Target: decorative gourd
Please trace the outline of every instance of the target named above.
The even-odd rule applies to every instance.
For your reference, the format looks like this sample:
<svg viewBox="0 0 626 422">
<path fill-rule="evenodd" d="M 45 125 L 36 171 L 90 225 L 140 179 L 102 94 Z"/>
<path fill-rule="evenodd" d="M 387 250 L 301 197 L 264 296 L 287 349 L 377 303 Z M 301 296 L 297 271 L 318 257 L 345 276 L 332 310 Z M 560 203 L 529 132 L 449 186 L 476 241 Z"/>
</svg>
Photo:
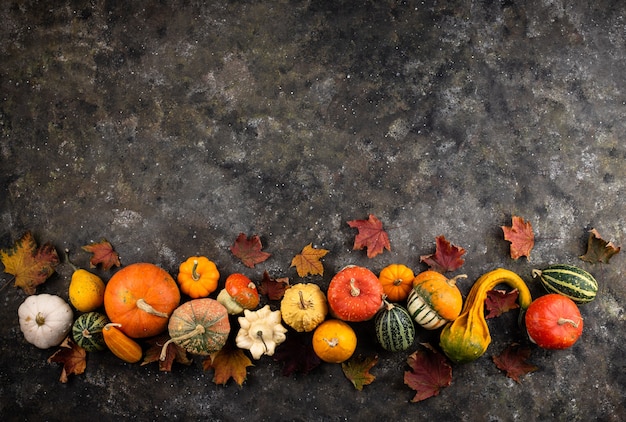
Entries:
<svg viewBox="0 0 626 422">
<path fill-rule="evenodd" d="M 69 287 L 69 301 L 79 312 L 90 312 L 102 306 L 104 300 L 105 284 L 100 277 L 84 269 L 79 268 L 72 263 L 69 258 L 69 250 L 65 250 L 66 259 L 74 271 L 72 275 Z"/>
<path fill-rule="evenodd" d="M 461 363 L 473 361 L 483 355 L 491 341 L 489 330 L 484 314 L 484 306 L 487 293 L 499 284 L 506 284 L 519 291 L 518 300 L 522 313 L 529 306 L 532 300 L 531 293 L 522 279 L 515 272 L 500 268 L 482 275 L 473 285 L 464 304 L 462 312 L 454 321 L 447 324 L 443 329 L 440 335 L 440 345 L 445 354 L 454 362 Z"/>
<path fill-rule="evenodd" d="M 73 312 L 68 303 L 58 296 L 49 294 L 29 295 L 18 309 L 18 317 L 21 331 L 23 332 L 26 341 L 42 349 L 46 349 L 61 344 L 70 331 L 73 323 Z"/>
<path fill-rule="evenodd" d="M 216 290 L 220 274 L 215 263 L 204 256 L 192 256 L 182 263 L 179 267 L 179 272 L 177 278 L 181 292 L 187 295 L 193 299 L 206 297 Z"/>
<path fill-rule="evenodd" d="M 281 323 L 281 311 L 271 311 L 270 305 L 266 305 L 257 311 L 244 310 L 244 317 L 238 317 L 240 328 L 235 340 L 237 347 L 249 350 L 254 359 L 258 359 L 263 355 L 273 356 L 276 346 L 285 341 L 287 329 Z"/>
<path fill-rule="evenodd" d="M 316 328 L 313 334 L 312 343 L 315 354 L 323 361 L 331 363 L 340 363 L 345 361 L 351 357 L 356 349 L 357 343 L 357 338 L 353 329 L 346 322 L 335 319 L 326 320 Z"/>
<path fill-rule="evenodd" d="M 467 277 L 465 274 L 459 275 L 451 279 L 446 278 L 443 274 L 432 270 L 427 270 L 417 275 L 413 281 L 413 287 L 409 295 L 407 303 L 407 309 L 412 318 L 425 329 L 434 330 L 457 318 L 461 311 L 463 303 L 462 296 L 456 284 L 457 279 Z"/>
<path fill-rule="evenodd" d="M 532 271 L 533 277 L 539 277 L 541 283 L 549 293 L 557 293 L 567 297 L 576 303 L 580 304 L 592 301 L 596 296 L 598 289 L 598 284 L 594 277 L 586 271 L 578 267 L 565 264 L 552 265 L 543 270 L 533 269 Z"/>
<path fill-rule="evenodd" d="M 365 321 L 371 319 L 377 312 L 381 308 L 384 294 L 382 285 L 377 276 L 368 269 L 364 267 L 350 265 L 342 269 L 332 278 L 327 291 L 328 302 L 333 314 L 338 318 L 345 321 L 356 322 Z"/>
<path fill-rule="evenodd" d="M 538 298 L 531 303 L 525 315 L 525 322 L 529 339 L 540 347 L 547 349 L 564 349 L 572 346 L 578 339 L 581 335 L 583 330 L 583 321 L 580 312 L 576 303 L 567 297 L 560 294 L 552 293 Z"/>
<path fill-rule="evenodd" d="M 281 301 L 281 312 L 283 321 L 298 332 L 309 332 L 314 330 L 319 324 L 323 322 L 328 312 L 328 308 L 325 295 L 316 283 L 300 283 L 292 286 L 286 290 Z"/>
<path fill-rule="evenodd" d="M 141 346 L 135 341 L 120 330 L 122 324 L 116 323 L 110 323 L 105 325 L 102 331 L 103 338 L 107 346 L 112 353 L 119 358 L 128 363 L 135 363 L 142 359 L 143 352 Z"/>
<path fill-rule="evenodd" d="M 383 291 L 389 301 L 394 302 L 401 302 L 406 300 L 413 286 L 414 272 L 408 266 L 401 264 L 391 264 L 382 269 L 378 278 L 383 287 Z"/>
<path fill-rule="evenodd" d="M 226 308 L 214 299 L 208 298 L 190 300 L 184 303 L 173 312 L 168 325 L 169 334 L 171 338 L 163 346 L 160 359 L 165 361 L 168 344 L 173 342 L 184 348 L 190 353 L 204 355 L 219 351 L 226 343 L 230 330 L 230 324 Z"/>
<path fill-rule="evenodd" d="M 121 329 L 124 333 L 133 338 L 142 338 L 154 336 L 161 333 L 166 329 L 169 317 L 173 311 L 180 303 L 180 292 L 175 280 L 164 270 L 151 263 L 134 263 L 120 270 L 113 275 L 107 284 L 105 292 L 104 303 L 106 313 L 112 322 L 121 324 Z"/>
<path fill-rule="evenodd" d="M 103 328 L 110 322 L 106 315 L 98 312 L 89 312 L 81 315 L 77 318 L 72 327 L 72 336 L 75 342 L 89 352 L 101 351 L 106 348 L 102 332 Z"/>
<path fill-rule="evenodd" d="M 411 347 L 415 338 L 415 329 L 413 321 L 410 315 L 402 306 L 385 301 L 385 306 L 378 313 L 375 318 L 375 326 L 377 339 L 380 344 L 385 350 L 393 352 L 403 351 Z"/>
<path fill-rule="evenodd" d="M 260 301 L 258 291 L 255 284 L 245 275 L 239 273 L 235 273 L 228 276 L 225 283 L 225 288 L 218 294 L 217 301 L 226 307 L 229 314 L 234 315 L 241 314 L 246 309 L 250 310 L 256 308 Z"/>
</svg>

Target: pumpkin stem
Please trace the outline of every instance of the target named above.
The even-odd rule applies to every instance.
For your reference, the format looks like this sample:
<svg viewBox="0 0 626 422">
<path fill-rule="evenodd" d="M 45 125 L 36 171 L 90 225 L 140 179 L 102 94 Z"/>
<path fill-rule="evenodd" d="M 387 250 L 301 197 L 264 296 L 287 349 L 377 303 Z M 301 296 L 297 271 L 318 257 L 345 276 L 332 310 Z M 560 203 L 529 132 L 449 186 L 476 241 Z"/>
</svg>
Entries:
<svg viewBox="0 0 626 422">
<path fill-rule="evenodd" d="M 447 283 L 451 286 L 455 286 L 458 279 L 465 278 L 467 278 L 467 275 L 465 274 L 462 274 L 458 275 L 453 278 L 448 280 Z"/>
<path fill-rule="evenodd" d="M 91 338 L 92 336 L 89 330 L 88 329 L 84 329 L 82 332 L 83 337 L 87 338 Z"/>
<path fill-rule="evenodd" d="M 268 349 L 263 337 L 263 332 L 262 330 L 258 330 L 256 334 L 256 336 L 260 339 L 264 346 L 266 353 Z"/>
<path fill-rule="evenodd" d="M 573 327 L 578 328 L 579 323 L 576 322 L 570 319 L 560 317 L 557 322 L 559 324 L 557 325 L 571 324 Z"/>
<path fill-rule="evenodd" d="M 198 323 L 195 328 L 191 331 L 183 335 L 176 337 L 171 338 L 165 342 L 162 348 L 159 359 L 163 362 L 166 358 L 167 354 L 167 348 L 171 342 L 175 342 L 178 344 L 193 337 L 197 335 L 204 334 L 206 330 L 204 326 Z"/>
<path fill-rule="evenodd" d="M 402 278 L 398 278 L 396 279 L 391 283 L 395 286 L 398 286 L 402 284 L 404 280 Z"/>
<path fill-rule="evenodd" d="M 194 259 L 193 263 L 192 274 L 192 278 L 194 281 L 198 281 L 200 278 L 200 274 L 197 273 L 198 261 L 197 259 Z"/>
<path fill-rule="evenodd" d="M 71 266 L 74 271 L 77 271 L 79 268 L 70 260 L 69 256 L 69 252 L 70 252 L 68 248 L 67 247 L 64 251 L 65 256 L 66 260 L 70 266 Z"/>
<path fill-rule="evenodd" d="M 323 338 L 323 339 L 328 345 L 329 347 L 333 348 L 337 346 L 339 342 L 339 338 L 335 337 L 331 339 Z"/>
<path fill-rule="evenodd" d="M 139 298 L 136 303 L 137 307 L 143 311 L 155 316 L 158 316 L 163 318 L 167 318 L 170 316 L 166 313 L 160 312 L 155 309 L 142 298 Z"/>
<path fill-rule="evenodd" d="M 354 297 L 359 296 L 361 291 L 360 290 L 356 285 L 356 280 L 353 278 L 351 278 L 350 281 L 350 294 Z"/>
<path fill-rule="evenodd" d="M 38 326 L 43 326 L 45 323 L 45 316 L 40 312 L 38 312 L 36 316 L 35 320 Z"/>
<path fill-rule="evenodd" d="M 299 295 L 300 303 L 300 308 L 303 310 L 307 309 L 307 307 L 303 296 L 303 292 L 300 290 L 298 291 Z"/>
</svg>

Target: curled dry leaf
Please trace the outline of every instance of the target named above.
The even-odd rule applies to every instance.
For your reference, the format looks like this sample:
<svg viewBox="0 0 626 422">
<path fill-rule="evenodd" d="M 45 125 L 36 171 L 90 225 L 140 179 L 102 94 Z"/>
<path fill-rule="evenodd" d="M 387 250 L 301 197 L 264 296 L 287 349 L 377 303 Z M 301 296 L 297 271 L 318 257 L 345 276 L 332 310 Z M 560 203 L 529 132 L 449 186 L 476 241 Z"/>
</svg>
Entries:
<svg viewBox="0 0 626 422">
<path fill-rule="evenodd" d="M 621 248 L 619 247 L 615 247 L 612 242 L 608 242 L 602 238 L 596 229 L 589 230 L 589 235 L 586 253 L 580 257 L 581 260 L 592 263 L 602 262 L 603 263 L 608 263 L 611 257 L 619 252 Z"/>
</svg>

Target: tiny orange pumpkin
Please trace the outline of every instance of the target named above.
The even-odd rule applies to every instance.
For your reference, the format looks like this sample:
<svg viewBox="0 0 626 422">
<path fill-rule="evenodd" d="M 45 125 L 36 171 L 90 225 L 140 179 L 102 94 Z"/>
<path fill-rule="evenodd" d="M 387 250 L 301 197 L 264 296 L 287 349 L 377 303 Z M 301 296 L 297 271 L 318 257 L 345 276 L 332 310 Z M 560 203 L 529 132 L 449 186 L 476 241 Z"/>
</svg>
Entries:
<svg viewBox="0 0 626 422">
<path fill-rule="evenodd" d="M 345 361 L 351 357 L 356 349 L 357 343 L 357 338 L 353 329 L 346 322 L 335 319 L 331 319 L 325 321 L 316 328 L 313 334 L 312 343 L 315 354 L 323 361 L 331 363 L 340 363 Z"/>
<path fill-rule="evenodd" d="M 386 295 L 388 300 L 392 302 L 401 302 L 407 299 L 410 292 L 413 286 L 414 272 L 408 266 L 401 264 L 390 264 L 381 270 L 379 277 L 380 282 L 382 285 L 384 294 Z"/>
<path fill-rule="evenodd" d="M 216 290 L 220 274 L 215 263 L 204 256 L 192 256 L 185 261 L 180 265 L 177 280 L 180 286 L 180 291 L 193 299 L 206 297 Z"/>
</svg>

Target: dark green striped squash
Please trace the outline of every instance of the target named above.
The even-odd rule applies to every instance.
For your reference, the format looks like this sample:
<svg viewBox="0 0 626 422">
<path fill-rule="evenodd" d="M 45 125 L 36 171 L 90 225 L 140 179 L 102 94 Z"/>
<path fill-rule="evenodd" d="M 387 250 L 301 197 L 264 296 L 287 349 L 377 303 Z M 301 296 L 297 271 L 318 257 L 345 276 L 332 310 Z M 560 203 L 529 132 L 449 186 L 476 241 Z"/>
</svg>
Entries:
<svg viewBox="0 0 626 422">
<path fill-rule="evenodd" d="M 72 327 L 72 336 L 75 342 L 89 352 L 101 351 L 106 348 L 102 333 L 103 327 L 110 322 L 106 315 L 98 312 L 89 312 L 81 315 L 77 318 Z"/>
<path fill-rule="evenodd" d="M 541 283 L 548 292 L 553 293 L 557 293 L 567 297 L 579 304 L 590 302 L 596 297 L 598 286 L 597 282 L 591 274 L 584 270 L 575 266 L 564 264 L 556 264 L 548 267 L 543 270 L 533 269 L 532 271 L 533 277 L 539 277 Z"/>
<path fill-rule="evenodd" d="M 412 345 L 415 338 L 415 329 L 413 321 L 407 310 L 399 305 L 385 301 L 384 307 L 377 314 L 375 318 L 375 325 L 377 340 L 384 349 L 388 351 L 395 352 L 407 350 Z"/>
</svg>

